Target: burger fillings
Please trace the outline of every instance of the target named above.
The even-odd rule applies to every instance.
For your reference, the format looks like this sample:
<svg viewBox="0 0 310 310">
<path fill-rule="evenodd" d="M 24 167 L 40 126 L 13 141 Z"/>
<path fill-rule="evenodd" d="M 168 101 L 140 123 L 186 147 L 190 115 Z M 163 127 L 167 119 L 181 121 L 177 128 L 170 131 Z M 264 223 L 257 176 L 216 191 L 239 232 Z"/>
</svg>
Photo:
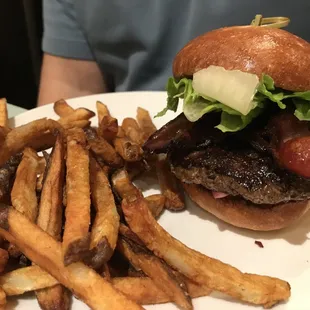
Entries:
<svg viewBox="0 0 310 310">
<path fill-rule="evenodd" d="M 310 150 L 308 122 L 310 118 L 310 80 L 308 74 L 310 66 L 310 44 L 284 30 L 249 26 L 251 27 L 229 27 L 215 30 L 191 41 L 177 54 L 173 65 L 174 77 L 169 79 L 167 86 L 168 97 L 167 106 L 158 116 L 165 114 L 169 110 L 177 111 L 179 99 L 183 99 L 183 113 L 154 134 L 145 145 L 145 149 L 151 152 L 167 153 L 173 171 L 183 184 L 190 197 L 202 207 L 221 219 L 236 226 L 258 230 L 273 230 L 285 227 L 304 215 L 309 208 L 310 188 Z"/>
</svg>

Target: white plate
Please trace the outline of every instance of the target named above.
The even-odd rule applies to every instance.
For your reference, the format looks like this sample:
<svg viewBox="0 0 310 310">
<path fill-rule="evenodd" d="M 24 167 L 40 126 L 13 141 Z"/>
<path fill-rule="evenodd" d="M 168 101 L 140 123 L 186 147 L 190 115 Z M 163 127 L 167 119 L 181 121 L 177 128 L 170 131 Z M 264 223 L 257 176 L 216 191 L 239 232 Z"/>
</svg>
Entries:
<svg viewBox="0 0 310 310">
<path fill-rule="evenodd" d="M 310 310 L 310 244 L 309 240 L 310 224 L 310 213 L 292 227 L 278 232 L 271 232 L 267 233 L 253 232 L 235 228 L 218 220 L 192 203 L 188 202 L 186 211 L 179 213 L 171 213 L 166 211 L 160 219 L 160 224 L 171 234 L 187 245 L 208 255 L 219 259 L 235 266 L 244 272 L 264 274 L 281 278 L 290 282 L 292 289 L 292 296 L 288 303 L 276 306 L 276 310 Z M 95 111 L 95 101 L 99 100 L 107 104 L 112 114 L 120 120 L 128 116 L 135 117 L 137 106 L 147 108 L 153 116 L 166 105 L 166 96 L 164 92 L 134 92 L 130 93 L 121 93 L 97 95 L 68 100 L 73 107 L 86 107 Z M 194 300 L 194 309 L 199 310 L 236 310 L 253 309 L 255 307 L 226 300 L 215 296 L 205 297 Z M 17 126 L 42 117 L 57 118 L 52 105 L 42 107 L 20 114 L 12 120 Z M 32 310 L 39 309 L 36 300 L 32 298 L 20 298 L 12 302 L 15 309 Z M 158 128 L 176 115 L 172 112 L 164 117 L 153 119 Z M 174 305 L 169 304 L 144 307 L 147 309 L 166 310 L 178 309 Z M 75 300 L 73 306 L 74 310 L 89 309 L 83 304 Z M 260 240 L 265 248 L 260 248 L 255 244 L 255 240 Z M 150 188 L 149 192 L 156 191 Z"/>
</svg>

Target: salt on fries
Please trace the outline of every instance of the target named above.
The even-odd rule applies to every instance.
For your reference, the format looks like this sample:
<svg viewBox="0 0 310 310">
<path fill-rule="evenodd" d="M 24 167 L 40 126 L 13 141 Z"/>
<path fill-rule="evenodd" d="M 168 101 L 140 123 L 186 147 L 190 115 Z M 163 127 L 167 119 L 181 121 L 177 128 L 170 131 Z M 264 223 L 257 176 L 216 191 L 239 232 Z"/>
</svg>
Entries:
<svg viewBox="0 0 310 310">
<path fill-rule="evenodd" d="M 183 195 L 164 158 L 143 153 L 143 144 L 156 129 L 147 110 L 138 107 L 136 118 L 125 118 L 121 123 L 112 115 L 105 104 L 97 101 L 98 126 L 91 126 L 90 121 L 95 114 L 84 108 L 73 109 L 64 99 L 54 103 L 54 110 L 59 117 L 58 121 L 43 118 L 15 128 L 9 128 L 6 111 L 6 100 L 1 100 L 0 105 L 0 216 L 0 243 L 0 310 L 5 307 L 7 296 L 18 296 L 30 291 L 35 293 L 42 310 L 69 309 L 72 293 L 93 309 L 143 309 L 142 305 L 173 302 L 181 309 L 193 309 L 192 298 L 209 295 L 213 291 L 219 291 L 243 302 L 270 307 L 279 302 L 288 300 L 290 296 L 290 285 L 282 280 L 265 276 L 242 273 L 235 268 L 191 249 L 172 237 L 158 224 L 157 219 L 166 208 L 177 212 L 185 207 Z M 161 193 L 144 197 L 142 191 L 134 185 L 133 180 L 141 178 L 146 171 L 156 175 L 161 189 Z M 16 270 L 9 266 L 15 255 L 20 260 Z M 39 150 L 45 152 L 43 157 L 38 155 Z M 50 155 L 44 150 L 52 148 Z M 6 205 L 12 202 L 12 207 Z"/>
</svg>

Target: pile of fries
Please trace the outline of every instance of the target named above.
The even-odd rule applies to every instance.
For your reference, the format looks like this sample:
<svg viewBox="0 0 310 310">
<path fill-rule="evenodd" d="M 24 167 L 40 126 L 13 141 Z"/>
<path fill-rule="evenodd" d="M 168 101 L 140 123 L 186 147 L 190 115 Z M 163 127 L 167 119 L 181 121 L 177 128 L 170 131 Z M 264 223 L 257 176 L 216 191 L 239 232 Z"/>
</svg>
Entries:
<svg viewBox="0 0 310 310">
<path fill-rule="evenodd" d="M 173 237 L 158 224 L 157 219 L 165 209 L 176 211 L 184 209 L 184 196 L 164 157 L 145 154 L 142 145 L 156 129 L 148 112 L 138 107 L 136 118 L 125 118 L 121 123 L 111 115 L 104 103 L 97 102 L 98 126 L 91 125 L 90 119 L 96 114 L 84 108 L 74 109 L 63 100 L 54 103 L 54 110 L 59 116 L 58 120 L 43 118 L 15 128 L 8 128 L 6 102 L 3 98 L 0 102 L 0 238 L 0 308 L 4 309 L 7 296 L 15 296 L 30 292 L 34 292 L 41 309 L 70 309 L 72 294 L 93 309 L 143 309 L 142 305 L 173 302 L 181 309 L 193 309 L 192 298 L 209 295 L 213 291 L 219 291 L 239 301 L 270 307 L 291 297 L 289 283 L 276 278 L 244 273 L 229 265 L 191 249 Z M 134 185 L 134 180 L 144 177 L 146 172 L 157 176 L 162 193 L 145 197 L 139 188 Z"/>
</svg>

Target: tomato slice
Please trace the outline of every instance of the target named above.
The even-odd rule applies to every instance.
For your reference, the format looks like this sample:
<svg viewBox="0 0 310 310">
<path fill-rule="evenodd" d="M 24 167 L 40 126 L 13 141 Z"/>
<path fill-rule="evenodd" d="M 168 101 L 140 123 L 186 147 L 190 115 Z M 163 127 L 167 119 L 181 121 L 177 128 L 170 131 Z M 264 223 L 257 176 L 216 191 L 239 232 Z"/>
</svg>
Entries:
<svg viewBox="0 0 310 310">
<path fill-rule="evenodd" d="M 279 160 L 283 165 L 286 168 L 306 178 L 310 178 L 310 137 L 309 136 L 305 137 L 300 137 L 292 139 L 281 144 L 281 145 L 278 151 Z"/>
</svg>

